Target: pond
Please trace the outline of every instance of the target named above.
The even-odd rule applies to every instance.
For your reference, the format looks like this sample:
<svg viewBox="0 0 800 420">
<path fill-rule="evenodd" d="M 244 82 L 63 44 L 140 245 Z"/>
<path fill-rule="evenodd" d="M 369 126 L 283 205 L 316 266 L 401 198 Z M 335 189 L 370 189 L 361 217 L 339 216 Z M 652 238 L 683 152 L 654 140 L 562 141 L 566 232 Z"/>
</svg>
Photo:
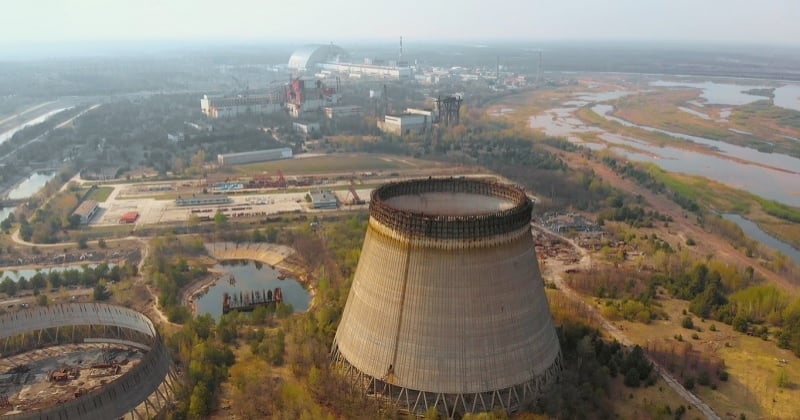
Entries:
<svg viewBox="0 0 800 420">
<path fill-rule="evenodd" d="M 791 246 L 791 245 L 776 238 L 764 231 L 755 223 L 737 214 L 722 214 L 721 216 L 726 219 L 734 222 L 743 230 L 746 235 L 768 247 L 778 251 L 785 255 L 795 262 L 795 264 L 800 264 L 800 251 Z"/>
<path fill-rule="evenodd" d="M 226 261 L 214 267 L 220 271 L 227 273 L 208 289 L 206 293 L 196 299 L 196 314 L 201 315 L 207 313 L 218 321 L 222 313 L 222 303 L 224 293 L 235 294 L 256 291 L 273 290 L 277 287 L 281 287 L 284 302 L 293 306 L 295 312 L 302 312 L 308 309 L 311 297 L 309 292 L 294 278 L 288 277 L 282 281 L 278 279 L 280 272 L 265 264 L 249 261 Z M 229 281 L 232 275 L 235 280 L 234 282 Z"/>
</svg>

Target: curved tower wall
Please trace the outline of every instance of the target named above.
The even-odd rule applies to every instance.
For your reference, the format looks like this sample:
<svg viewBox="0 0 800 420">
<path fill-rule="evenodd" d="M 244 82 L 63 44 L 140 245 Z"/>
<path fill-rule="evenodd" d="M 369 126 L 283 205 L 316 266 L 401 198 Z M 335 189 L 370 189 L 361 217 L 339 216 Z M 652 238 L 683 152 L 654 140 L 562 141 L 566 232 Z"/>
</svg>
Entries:
<svg viewBox="0 0 800 420">
<path fill-rule="evenodd" d="M 370 207 L 370 219 L 359 262 L 334 345 L 334 354 L 339 360 L 355 369 L 377 391 L 376 386 L 396 389 L 393 399 L 409 401 L 406 408 L 410 411 L 419 411 L 444 400 L 447 412 L 477 411 L 499 407 L 510 409 L 533 397 L 541 386 L 557 371 L 560 360 L 560 349 L 546 298 L 530 231 L 531 202 L 520 189 L 481 181 L 444 179 L 406 182 L 384 186 L 374 192 Z M 411 401 L 421 394 L 423 402 L 412 407 Z M 429 403 L 425 393 L 432 393 Z"/>
<path fill-rule="evenodd" d="M 38 409 L 0 416 L 3 419 L 34 419 L 41 420 L 64 419 L 101 420 L 122 418 L 131 419 L 149 418 L 156 415 L 165 407 L 173 403 L 175 392 L 173 384 L 178 380 L 171 357 L 152 321 L 144 315 L 129 308 L 99 303 L 67 303 L 34 308 L 0 315 L 0 358 L 34 349 L 80 341 L 95 343 L 120 343 L 147 350 L 139 363 L 123 375 L 109 383 L 75 398 Z M 80 333 L 76 341 L 76 330 L 82 327 L 89 327 Z"/>
</svg>

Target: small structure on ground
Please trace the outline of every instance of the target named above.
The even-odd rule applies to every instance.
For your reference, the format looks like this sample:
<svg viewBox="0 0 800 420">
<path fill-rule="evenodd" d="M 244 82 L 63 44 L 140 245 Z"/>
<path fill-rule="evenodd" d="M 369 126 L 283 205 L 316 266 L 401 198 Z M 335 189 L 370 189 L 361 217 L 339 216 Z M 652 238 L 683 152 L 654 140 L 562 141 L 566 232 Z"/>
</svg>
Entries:
<svg viewBox="0 0 800 420">
<path fill-rule="evenodd" d="M 73 215 L 80 216 L 80 224 L 84 225 L 88 224 L 99 208 L 97 200 L 88 199 L 90 200 L 86 200 L 79 205 L 73 213 Z"/>
<path fill-rule="evenodd" d="M 308 193 L 311 199 L 311 208 L 316 209 L 334 209 L 338 208 L 338 199 L 334 193 L 330 190 L 312 190 Z"/>
</svg>

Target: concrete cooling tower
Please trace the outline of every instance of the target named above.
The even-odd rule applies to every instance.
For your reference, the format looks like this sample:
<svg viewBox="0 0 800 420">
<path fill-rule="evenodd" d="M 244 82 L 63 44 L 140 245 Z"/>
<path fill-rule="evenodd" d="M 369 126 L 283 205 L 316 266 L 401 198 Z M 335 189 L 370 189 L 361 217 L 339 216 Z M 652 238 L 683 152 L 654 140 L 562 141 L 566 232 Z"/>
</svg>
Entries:
<svg viewBox="0 0 800 420">
<path fill-rule="evenodd" d="M 545 385 L 555 380 L 561 365 L 560 349 L 539 270 L 530 229 L 532 203 L 522 190 L 511 186 L 471 179 L 426 179 L 387 184 L 375 190 L 371 195 L 369 223 L 357 269 L 332 349 L 332 356 L 351 379 L 366 389 L 367 393 L 390 402 L 401 411 L 419 415 L 435 405 L 440 413 L 449 417 L 500 408 L 513 412 L 537 396 Z"/>
</svg>

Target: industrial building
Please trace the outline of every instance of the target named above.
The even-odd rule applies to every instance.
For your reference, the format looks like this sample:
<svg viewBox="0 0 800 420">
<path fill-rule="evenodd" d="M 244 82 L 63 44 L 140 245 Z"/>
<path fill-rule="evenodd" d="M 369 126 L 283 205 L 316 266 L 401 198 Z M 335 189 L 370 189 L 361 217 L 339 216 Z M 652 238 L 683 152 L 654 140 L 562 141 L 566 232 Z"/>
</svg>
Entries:
<svg viewBox="0 0 800 420">
<path fill-rule="evenodd" d="M 326 107 L 323 109 L 325 114 L 327 118 L 332 119 L 355 117 L 361 116 L 363 113 L 363 108 L 359 106 L 335 106 L 333 107 Z"/>
<path fill-rule="evenodd" d="M 80 224 L 84 225 L 88 224 L 99 208 L 97 201 L 89 199 L 84 201 L 77 207 L 73 213 L 73 215 L 77 215 L 80 216 Z"/>
<path fill-rule="evenodd" d="M 350 77 L 354 78 L 374 78 L 396 80 L 407 80 L 412 78 L 412 69 L 406 65 L 391 63 L 387 65 L 331 62 L 319 63 L 319 67 L 325 70 L 346 74 Z"/>
<path fill-rule="evenodd" d="M 219 166 L 227 166 L 243 164 L 292 158 L 293 153 L 291 148 L 279 148 L 275 149 L 270 149 L 254 151 L 226 154 L 219 154 L 217 158 Z"/>
<path fill-rule="evenodd" d="M 317 111 L 325 107 L 336 105 L 339 102 L 340 98 L 335 88 L 327 87 L 322 81 L 313 79 L 295 78 L 287 87 L 285 100 L 287 109 L 291 116 L 297 118 L 306 112 Z"/>
<path fill-rule="evenodd" d="M 267 114 L 280 111 L 283 107 L 280 97 L 273 94 L 267 94 L 265 95 L 256 95 L 225 97 L 210 97 L 205 94 L 201 100 L 201 110 L 203 114 L 212 119 L 221 118 L 233 117 L 246 114 Z"/>
<path fill-rule="evenodd" d="M 225 195 L 209 194 L 202 194 L 196 195 L 194 194 L 190 197 L 184 197 L 180 196 L 176 198 L 175 203 L 179 206 L 188 206 L 211 205 L 217 205 L 230 203 L 231 199 Z"/>
<path fill-rule="evenodd" d="M 299 73 L 308 72 L 315 73 L 319 70 L 334 72 L 346 75 L 352 78 L 374 78 L 398 80 L 412 79 L 412 70 L 406 62 L 399 61 L 383 64 L 379 61 L 366 59 L 362 64 L 351 61 L 349 53 L 342 48 L 333 44 L 328 45 L 307 45 L 295 51 L 291 56 L 288 63 L 289 70 Z"/>
<path fill-rule="evenodd" d="M 402 113 L 404 114 L 392 115 L 386 115 L 383 120 L 378 120 L 377 125 L 380 130 L 387 133 L 391 133 L 400 136 L 412 133 L 422 133 L 431 127 L 432 120 L 428 117 L 429 116 L 409 113 Z"/>
<path fill-rule="evenodd" d="M 561 368 L 561 353 L 539 269 L 530 226 L 533 204 L 522 189 L 481 180 L 448 178 L 405 181 L 385 185 L 373 191 L 370 203 L 370 217 L 358 265 L 332 348 L 333 361 L 351 381 L 371 395 L 391 403 L 400 411 L 420 416 L 433 407 L 448 418 L 458 418 L 468 412 L 501 410 L 515 411 L 536 398 L 546 386 L 556 381 Z"/>
<path fill-rule="evenodd" d="M 297 132 L 299 132 L 307 135 L 320 132 L 320 124 L 317 122 L 293 122 L 293 129 Z"/>
<path fill-rule="evenodd" d="M 312 190 L 308 193 L 311 200 L 311 208 L 316 209 L 334 209 L 338 208 L 338 199 L 334 193 L 330 190 Z"/>
</svg>

